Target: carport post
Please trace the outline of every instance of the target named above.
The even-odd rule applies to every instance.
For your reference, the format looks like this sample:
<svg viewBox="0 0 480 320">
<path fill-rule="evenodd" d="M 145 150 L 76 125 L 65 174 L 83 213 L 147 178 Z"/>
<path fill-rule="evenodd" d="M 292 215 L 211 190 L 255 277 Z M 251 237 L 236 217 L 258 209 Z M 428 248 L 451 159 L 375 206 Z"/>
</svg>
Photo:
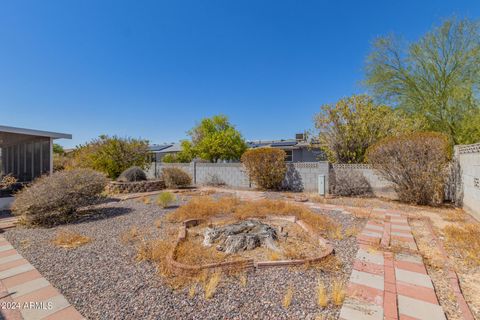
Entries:
<svg viewBox="0 0 480 320">
<path fill-rule="evenodd" d="M 50 153 L 49 151 L 50 171 L 49 169 L 50 176 L 53 172 L 53 139 L 54 138 L 50 137 L 49 145 L 50 149 L 49 147 Z"/>
</svg>

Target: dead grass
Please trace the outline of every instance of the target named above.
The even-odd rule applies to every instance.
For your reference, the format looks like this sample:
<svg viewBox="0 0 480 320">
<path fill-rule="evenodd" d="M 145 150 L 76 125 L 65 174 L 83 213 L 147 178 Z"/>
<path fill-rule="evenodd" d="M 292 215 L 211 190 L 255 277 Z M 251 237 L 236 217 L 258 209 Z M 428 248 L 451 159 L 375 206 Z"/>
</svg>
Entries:
<svg viewBox="0 0 480 320">
<path fill-rule="evenodd" d="M 211 299 L 214 295 L 221 280 L 222 275 L 220 271 L 217 271 L 213 273 L 208 281 L 205 286 L 205 299 Z"/>
<path fill-rule="evenodd" d="M 343 283 L 339 280 L 334 280 L 332 284 L 332 286 L 331 299 L 334 305 L 338 306 L 342 305 L 346 295 L 345 287 Z"/>
<path fill-rule="evenodd" d="M 248 278 L 247 280 L 247 275 L 244 273 L 242 273 L 241 275 L 240 273 L 239 280 L 242 287 L 246 287 L 247 286 Z"/>
<path fill-rule="evenodd" d="M 91 238 L 72 231 L 64 230 L 58 231 L 55 237 L 52 241 L 54 244 L 60 247 L 70 249 L 79 247 L 88 243 L 92 241 L 92 239 Z"/>
<path fill-rule="evenodd" d="M 273 251 L 269 251 L 268 255 L 268 259 L 271 261 L 276 261 L 281 260 L 281 254 L 277 252 Z"/>
<path fill-rule="evenodd" d="M 462 257 L 468 265 L 480 266 L 480 225 L 476 223 L 460 223 L 456 225 L 451 225 L 444 228 L 446 239 L 446 244 L 449 249 Z"/>
<path fill-rule="evenodd" d="M 289 308 L 291 304 L 294 294 L 294 290 L 292 286 L 290 285 L 287 289 L 283 298 L 282 304 L 285 309 Z"/>
<path fill-rule="evenodd" d="M 193 283 L 190 287 L 189 292 L 188 294 L 190 298 L 193 298 L 195 296 L 196 290 L 196 283 Z"/>
<path fill-rule="evenodd" d="M 170 221 L 179 222 L 189 219 L 195 218 L 208 220 L 215 216 L 223 214 L 231 213 L 235 207 L 239 204 L 239 199 L 232 197 L 223 197 L 217 200 L 209 196 L 200 196 L 198 197 L 194 197 L 187 203 L 174 211 L 167 216 Z"/>
<path fill-rule="evenodd" d="M 358 227 L 349 227 L 345 229 L 344 236 L 348 238 L 349 237 L 356 236 L 360 231 Z"/>
<path fill-rule="evenodd" d="M 149 204 L 151 203 L 151 198 L 149 197 L 142 197 L 141 199 L 141 203 L 142 201 L 143 203 L 148 205 Z"/>
<path fill-rule="evenodd" d="M 318 280 L 317 289 L 317 303 L 320 307 L 325 308 L 328 304 L 328 297 L 326 289 L 322 279 L 320 279 Z"/>
<path fill-rule="evenodd" d="M 121 239 L 123 243 L 130 243 L 135 241 L 138 240 L 140 233 L 137 227 L 135 226 L 133 227 L 132 227 L 127 231 L 122 234 L 121 235 Z"/>
<path fill-rule="evenodd" d="M 453 222 L 465 222 L 467 217 L 465 211 L 459 209 L 457 210 L 453 210 L 449 211 L 441 217 L 446 221 Z"/>
</svg>

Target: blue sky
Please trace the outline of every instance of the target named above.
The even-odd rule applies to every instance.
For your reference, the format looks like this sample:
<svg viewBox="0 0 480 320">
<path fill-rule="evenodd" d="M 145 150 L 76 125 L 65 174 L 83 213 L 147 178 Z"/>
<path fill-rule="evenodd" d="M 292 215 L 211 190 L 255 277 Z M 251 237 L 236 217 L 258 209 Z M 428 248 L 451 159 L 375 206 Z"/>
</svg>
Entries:
<svg viewBox="0 0 480 320">
<path fill-rule="evenodd" d="M 295 1 L 231 0 L 112 1 L 90 0 L 0 1 L 0 124 L 73 133 L 74 140 L 60 142 L 68 148 L 104 133 L 146 138 L 155 143 L 176 141 L 186 137 L 186 131 L 203 117 L 225 113 L 247 139 L 291 138 L 296 133 L 313 127 L 313 117 L 321 105 L 355 93 L 367 92 L 360 83 L 363 77 L 363 66 L 373 38 L 393 32 L 403 35 L 407 40 L 415 40 L 444 18 L 454 15 L 477 19 L 480 14 L 480 1 L 386 1 Z"/>
</svg>

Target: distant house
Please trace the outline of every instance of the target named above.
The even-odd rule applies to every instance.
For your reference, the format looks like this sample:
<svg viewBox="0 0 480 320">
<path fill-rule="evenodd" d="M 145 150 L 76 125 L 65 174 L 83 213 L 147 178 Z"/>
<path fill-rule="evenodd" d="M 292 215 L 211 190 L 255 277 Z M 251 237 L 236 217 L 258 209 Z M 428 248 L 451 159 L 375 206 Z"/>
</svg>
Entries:
<svg viewBox="0 0 480 320">
<path fill-rule="evenodd" d="M 304 134 L 297 134 L 295 139 L 267 140 L 258 140 L 246 141 L 249 148 L 269 147 L 281 149 L 286 152 L 286 162 L 312 162 L 326 159 L 325 158 L 325 154 L 317 147 L 312 147 L 310 141 L 308 141 Z M 175 154 L 181 151 L 181 143 L 171 143 L 169 144 L 153 145 L 149 146 L 152 153 L 152 162 L 160 162 L 163 157 L 168 154 Z"/>
<path fill-rule="evenodd" d="M 151 144 L 150 149 L 152 156 L 152 162 L 161 162 L 163 157 L 168 154 L 175 154 L 181 151 L 181 144 L 179 143 L 172 143 L 168 144 L 164 144 L 158 145 L 159 144 L 152 145 Z"/>
</svg>

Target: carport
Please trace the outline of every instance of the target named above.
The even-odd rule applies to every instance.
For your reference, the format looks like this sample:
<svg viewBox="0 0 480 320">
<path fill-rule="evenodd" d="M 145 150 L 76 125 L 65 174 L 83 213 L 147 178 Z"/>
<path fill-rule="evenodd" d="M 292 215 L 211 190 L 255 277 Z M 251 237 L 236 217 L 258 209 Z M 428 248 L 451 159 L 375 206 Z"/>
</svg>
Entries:
<svg viewBox="0 0 480 320">
<path fill-rule="evenodd" d="M 12 174 L 20 181 L 24 182 L 32 180 L 44 174 L 49 174 L 53 172 L 53 141 L 56 139 L 71 139 L 73 135 L 62 133 L 52 132 L 5 126 L 0 126 L 0 175 Z"/>
</svg>

